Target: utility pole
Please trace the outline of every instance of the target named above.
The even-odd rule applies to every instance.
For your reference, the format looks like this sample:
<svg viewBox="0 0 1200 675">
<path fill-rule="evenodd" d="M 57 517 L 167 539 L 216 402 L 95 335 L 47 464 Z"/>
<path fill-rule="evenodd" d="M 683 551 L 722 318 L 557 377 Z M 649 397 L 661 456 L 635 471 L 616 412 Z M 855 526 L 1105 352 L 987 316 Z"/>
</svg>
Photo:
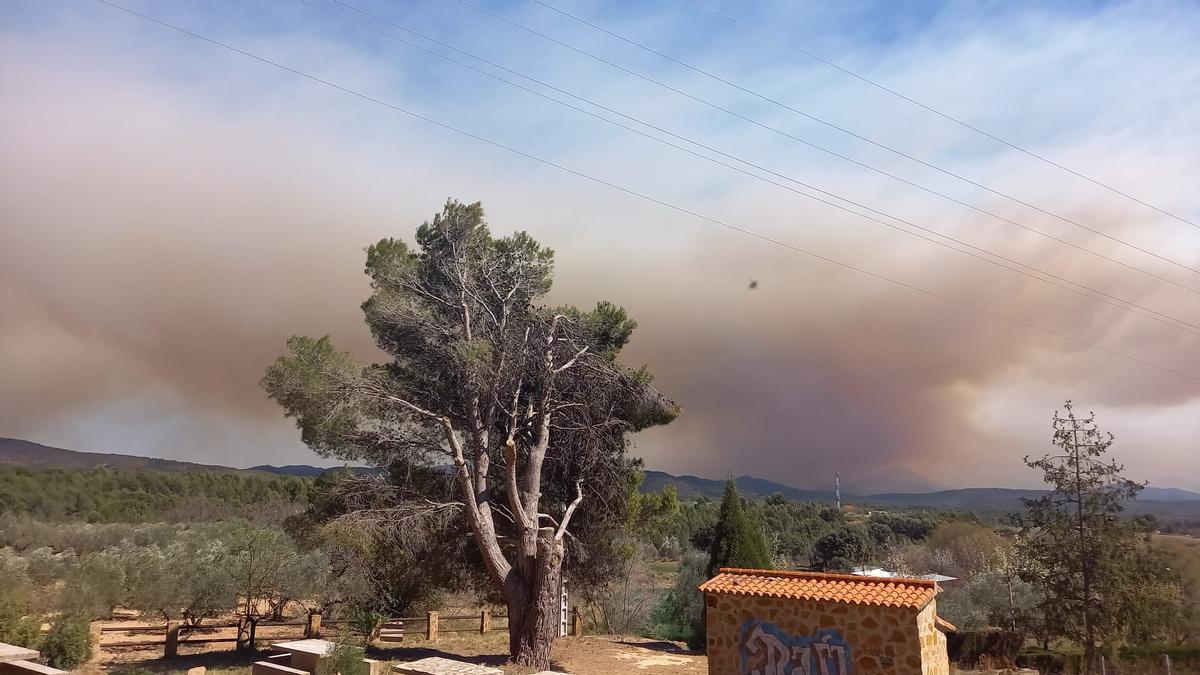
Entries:
<svg viewBox="0 0 1200 675">
<path fill-rule="evenodd" d="M 840 471 L 835 472 L 835 508 L 839 513 L 841 510 L 840 480 Z"/>
</svg>

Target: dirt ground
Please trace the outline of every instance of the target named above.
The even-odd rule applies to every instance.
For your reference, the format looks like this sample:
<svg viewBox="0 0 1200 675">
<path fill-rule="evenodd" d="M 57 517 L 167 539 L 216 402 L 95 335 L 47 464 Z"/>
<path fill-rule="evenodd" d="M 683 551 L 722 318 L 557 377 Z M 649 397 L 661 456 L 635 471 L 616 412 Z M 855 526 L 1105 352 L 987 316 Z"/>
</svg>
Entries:
<svg viewBox="0 0 1200 675">
<path fill-rule="evenodd" d="M 580 675 L 609 675 L 615 673 L 644 673 L 648 675 L 679 675 L 708 673 L 705 655 L 687 651 L 681 644 L 634 637 L 588 636 L 580 638 L 562 638 L 555 643 L 553 670 Z M 127 672 L 180 673 L 195 666 L 205 666 L 210 672 L 235 675 L 249 672 L 250 665 L 261 657 L 254 654 L 240 654 L 232 650 L 232 645 L 216 644 L 202 647 L 182 645 L 179 656 L 170 660 L 163 660 L 159 649 L 125 649 L 117 647 L 103 650 L 98 661 L 80 671 L 92 675 Z M 468 634 L 445 636 L 431 642 L 418 638 L 373 650 L 372 658 L 394 662 L 413 660 L 429 656 L 439 656 L 502 668 L 507 673 L 529 673 L 507 664 L 507 634 L 501 630 L 484 635 Z"/>
</svg>

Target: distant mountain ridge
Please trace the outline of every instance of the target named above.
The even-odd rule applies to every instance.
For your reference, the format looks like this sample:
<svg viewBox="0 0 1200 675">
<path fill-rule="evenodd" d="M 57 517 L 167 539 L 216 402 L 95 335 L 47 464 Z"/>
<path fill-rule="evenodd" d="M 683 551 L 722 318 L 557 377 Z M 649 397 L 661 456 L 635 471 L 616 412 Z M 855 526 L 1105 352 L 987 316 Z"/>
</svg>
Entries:
<svg viewBox="0 0 1200 675">
<path fill-rule="evenodd" d="M 1007 511 L 1022 508 L 1021 498 L 1030 498 L 1045 494 L 1044 490 L 1001 488 L 966 488 L 958 489 L 905 493 L 898 492 L 858 495 L 847 492 L 842 493 L 843 502 L 873 505 L 925 507 L 942 509 L 987 510 Z M 646 470 L 642 491 L 659 491 L 668 484 L 673 485 L 682 498 L 707 497 L 717 499 L 722 496 L 725 481 L 687 475 L 677 476 L 660 471 Z M 805 490 L 755 477 L 740 476 L 734 479 L 743 494 L 753 497 L 763 497 L 777 493 L 796 500 L 819 501 L 831 501 L 835 498 L 834 491 Z M 1152 509 L 1158 511 L 1193 510 L 1200 514 L 1200 493 L 1174 488 L 1145 487 L 1136 503 L 1169 504 L 1164 508 Z M 1150 510 L 1134 506 L 1130 511 L 1141 512 Z"/>
<path fill-rule="evenodd" d="M 24 440 L 0 437 L 0 464 L 10 464 L 39 469 L 88 469 L 106 467 L 129 470 L 198 471 L 225 473 L 261 473 L 308 477 L 316 477 L 331 469 L 307 465 L 261 465 L 245 469 L 165 459 L 106 453 L 81 452 L 48 446 Z M 1000 488 L 966 488 L 923 492 L 890 492 L 862 495 L 842 492 L 843 502 L 868 505 L 949 509 L 1010 511 L 1021 508 L 1021 498 L 1045 494 L 1040 490 Z M 1131 512 L 1200 517 L 1200 493 L 1176 488 L 1146 487 L 1131 508 Z M 642 491 L 659 491 L 667 485 L 673 485 L 683 498 L 721 498 L 725 481 L 688 475 L 676 476 L 662 471 L 646 470 Z M 739 476 L 735 480 L 740 490 L 749 497 L 763 497 L 778 493 L 795 500 L 808 501 L 833 501 L 834 491 L 802 489 L 751 476 Z M 365 467 L 351 467 L 357 473 L 373 471 Z"/>
<path fill-rule="evenodd" d="M 307 477 L 316 477 L 330 471 L 348 468 L 355 474 L 366 474 L 375 472 L 377 470 L 370 467 L 320 467 L 309 465 L 301 465 L 291 464 L 278 466 L 272 465 L 260 465 L 252 467 L 248 470 L 265 472 L 280 475 Z"/>
<path fill-rule="evenodd" d="M 107 467 L 117 469 L 138 470 L 145 469 L 170 472 L 185 471 L 202 471 L 222 473 L 241 473 L 245 470 L 228 467 L 174 460 L 118 454 L 75 451 L 40 444 L 19 439 L 0 437 L 0 463 L 17 465 L 29 468 L 48 469 L 56 468 L 67 469 L 89 469 Z"/>
<path fill-rule="evenodd" d="M 235 474 L 264 473 L 283 475 L 315 477 L 330 469 L 306 465 L 290 465 L 282 466 L 262 465 L 245 469 L 175 460 L 109 453 L 99 453 L 69 450 L 18 439 L 0 437 L 0 464 L 10 464 L 36 469 L 82 469 L 109 468 L 127 470 L 151 470 L 169 472 L 209 472 Z"/>
</svg>

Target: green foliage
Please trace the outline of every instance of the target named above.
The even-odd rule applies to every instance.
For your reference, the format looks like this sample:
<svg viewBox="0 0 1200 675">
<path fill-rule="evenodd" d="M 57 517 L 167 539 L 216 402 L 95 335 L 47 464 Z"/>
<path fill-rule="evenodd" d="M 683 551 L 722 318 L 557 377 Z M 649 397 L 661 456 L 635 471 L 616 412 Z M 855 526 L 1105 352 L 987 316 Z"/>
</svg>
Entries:
<svg viewBox="0 0 1200 675">
<path fill-rule="evenodd" d="M 651 635 L 663 639 L 686 642 L 691 649 L 704 649 L 706 639 L 705 616 L 705 598 L 697 587 L 707 579 L 708 555 L 692 549 L 684 554 L 675 584 L 670 590 L 663 594 L 651 613 Z"/>
<path fill-rule="evenodd" d="M 379 612 L 371 605 L 356 601 L 351 604 L 347 615 L 351 631 L 360 637 L 364 644 L 369 644 L 378 637 L 380 631 L 388 619 L 388 615 Z"/>
<path fill-rule="evenodd" d="M 343 400 L 352 396 L 349 392 L 361 378 L 360 368 L 348 353 L 336 351 L 327 335 L 318 339 L 294 335 L 287 342 L 288 354 L 276 359 L 262 380 L 262 385 L 274 400 L 282 406 L 289 417 L 295 417 L 303 441 L 317 452 L 327 456 L 349 459 L 356 457 L 356 453 L 344 447 L 342 441 L 348 436 L 353 437 L 354 431 L 363 419 L 363 411 L 351 405 L 345 405 Z M 313 423 L 314 417 L 319 417 L 319 423 Z"/>
<path fill-rule="evenodd" d="M 1022 528 L 1020 577 L 1035 585 L 1044 596 L 1037 606 L 1035 629 L 1046 639 L 1065 637 L 1084 647 L 1083 666 L 1088 673 L 1096 671 L 1098 649 L 1114 647 L 1132 634 L 1144 640 L 1159 620 L 1171 613 L 1163 601 L 1180 595 L 1161 557 L 1154 554 L 1134 521 L 1118 518 L 1124 503 L 1134 498 L 1142 486 L 1123 478 L 1121 466 L 1103 456 L 1113 442 L 1113 435 L 1100 432 L 1092 416 L 1076 417 L 1070 401 L 1066 403 L 1066 416 L 1054 415 L 1052 440 L 1060 453 L 1026 461 L 1029 466 L 1041 471 L 1052 492 L 1038 498 L 1025 500 L 1026 511 L 1017 519 Z"/>
<path fill-rule="evenodd" d="M 41 620 L 28 614 L 28 606 L 17 601 L 13 598 L 0 594 L 0 642 L 36 649 L 41 638 Z"/>
<path fill-rule="evenodd" d="M 813 563 L 819 570 L 835 572 L 850 572 L 854 567 L 866 565 L 875 554 L 875 546 L 866 528 L 859 526 L 847 526 L 835 530 L 823 536 L 814 543 Z"/>
<path fill-rule="evenodd" d="M 659 493 L 641 493 L 640 488 L 644 474 L 640 471 L 630 474 L 630 492 L 628 500 L 626 528 L 631 532 L 635 533 L 641 542 L 651 544 L 659 553 L 668 552 L 667 557 L 673 557 L 670 553 L 678 554 L 680 550 L 678 540 L 674 538 L 673 528 L 680 516 L 681 506 L 676 489 L 669 484 Z"/>
<path fill-rule="evenodd" d="M 929 512 L 912 513 L 908 512 L 892 513 L 877 513 L 871 516 L 871 524 L 877 523 L 886 527 L 895 535 L 904 537 L 910 540 L 917 541 L 926 539 L 939 525 L 944 519 L 933 513 Z"/>
<path fill-rule="evenodd" d="M 1000 627 L 1008 628 L 1013 623 L 1010 619 L 1014 611 L 1019 615 L 1033 606 L 1037 600 L 1037 595 L 1031 585 L 1018 579 L 1010 579 L 999 571 L 976 575 L 942 591 L 938 598 L 938 613 L 960 629 L 969 631 L 989 629 Z"/>
<path fill-rule="evenodd" d="M 248 618 L 268 618 L 278 620 L 287 604 L 296 597 L 298 589 L 309 590 L 301 576 L 309 571 L 308 566 L 293 542 L 284 532 L 273 528 L 249 526 L 235 531 L 226 544 L 228 551 L 224 564 L 226 574 L 236 580 L 236 594 L 242 601 L 241 614 Z"/>
<path fill-rule="evenodd" d="M 126 594 L 125 606 L 168 618 L 182 618 L 191 623 L 197 623 L 216 614 L 233 609 L 237 605 L 238 580 L 234 575 L 233 554 L 224 540 L 186 539 L 163 546 L 136 547 L 122 546 L 117 553 L 125 564 Z"/>
<path fill-rule="evenodd" d="M 0 642 L 35 648 L 40 638 L 40 620 L 30 615 L 32 608 L 34 585 L 28 574 L 28 562 L 15 554 L 14 550 L 7 548 L 0 548 L 0 577 L 3 581 L 0 585 Z"/>
<path fill-rule="evenodd" d="M 298 477 L 206 472 L 166 472 L 150 470 L 78 469 L 36 469 L 0 464 L 0 512 L 15 515 L 25 514 L 40 520 L 77 521 L 96 523 L 217 520 L 240 517 L 258 519 L 284 516 L 305 500 L 310 480 Z"/>
<path fill-rule="evenodd" d="M 80 616 L 88 619 L 105 617 L 117 606 L 194 623 L 237 607 L 239 598 L 252 600 L 251 618 L 277 618 L 285 605 L 298 597 L 312 602 L 319 598 L 329 607 L 342 587 L 332 579 L 329 555 L 321 550 L 300 551 L 288 536 L 278 529 L 241 521 L 195 525 L 69 525 L 40 523 L 24 518 L 0 518 L 0 542 L 23 547 L 0 549 L 0 574 L 14 582 L 0 589 L 0 598 L 12 598 L 27 614 Z M 43 542 L 53 545 L 29 548 Z M 28 599 L 37 598 L 36 607 Z"/>
<path fill-rule="evenodd" d="M 764 536 L 762 527 L 745 513 L 742 498 L 733 479 L 727 480 L 711 548 L 708 572 L 711 577 L 721 567 L 768 569 L 772 567 L 771 553 Z"/>
<path fill-rule="evenodd" d="M 362 461 L 387 471 L 340 504 L 341 513 L 307 527 L 310 532 L 334 521 L 374 531 L 346 552 L 372 564 L 387 563 L 407 577 L 428 579 L 427 588 L 453 579 L 437 570 L 467 568 L 474 579 L 487 579 L 494 594 L 504 594 L 512 613 L 549 611 L 550 605 L 531 603 L 539 587 L 556 579 L 564 556 L 592 586 L 603 581 L 586 569 L 617 570 L 605 563 L 617 530 L 627 521 L 628 475 L 636 466 L 626 455 L 631 433 L 673 419 L 679 409 L 650 386 L 649 373 L 622 365 L 615 359 L 635 326 L 623 309 L 603 301 L 590 310 L 541 306 L 553 277 L 553 252 L 523 232 L 497 238 L 491 234 L 481 205 L 448 200 L 439 214 L 416 230 L 416 248 L 396 239 L 384 239 L 367 249 L 366 269 L 372 294 L 362 306 L 365 321 L 387 362 L 360 366 L 325 339 L 292 338 L 287 353 L 268 368 L 261 385 L 297 424 L 306 443 L 319 454 Z M 529 619 L 512 623 L 530 634 L 513 640 L 514 659 L 526 666 L 548 654 L 531 646 L 553 640 L 544 621 Z M 545 522 L 557 522 L 555 537 L 537 536 Z M 436 551 L 441 555 L 403 556 L 404 551 Z M 454 465 L 453 474 L 431 468 Z M 527 565 L 530 560 L 550 561 L 549 565 Z"/>
<path fill-rule="evenodd" d="M 41 644 L 40 651 L 50 666 L 64 670 L 72 670 L 86 661 L 90 652 L 90 643 L 89 624 L 86 618 L 77 616 L 64 616 L 53 624 Z"/>
<path fill-rule="evenodd" d="M 365 656 L 364 648 L 345 640 L 337 640 L 325 656 L 318 664 L 315 675 L 366 675 L 370 669 L 363 660 Z"/>
<path fill-rule="evenodd" d="M 458 521 L 449 513 L 435 523 L 445 528 L 436 536 L 430 534 L 427 521 L 419 528 L 372 518 L 357 518 L 358 496 L 378 488 L 375 477 L 356 477 L 348 473 L 330 473 L 318 479 L 309 508 L 287 522 L 287 528 L 305 549 L 299 564 L 313 568 L 310 572 L 294 575 L 305 580 L 304 588 L 293 587 L 293 599 L 306 598 L 305 605 L 311 609 L 335 606 L 340 601 L 389 615 L 410 615 L 439 606 L 445 587 L 460 590 L 472 589 L 476 584 L 464 549 L 470 546 L 469 532 L 455 528 Z M 444 483 L 445 477 L 433 471 L 413 468 L 408 479 Z M 372 503 L 374 508 L 385 509 L 399 506 L 390 493 L 382 493 Z"/>
</svg>

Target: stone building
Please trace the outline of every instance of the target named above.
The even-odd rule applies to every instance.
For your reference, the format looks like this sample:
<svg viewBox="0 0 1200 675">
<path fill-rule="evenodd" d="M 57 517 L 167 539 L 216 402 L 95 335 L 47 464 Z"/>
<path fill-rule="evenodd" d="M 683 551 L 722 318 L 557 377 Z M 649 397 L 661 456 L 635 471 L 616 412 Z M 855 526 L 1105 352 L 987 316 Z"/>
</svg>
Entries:
<svg viewBox="0 0 1200 675">
<path fill-rule="evenodd" d="M 707 651 L 710 675 L 950 675 L 945 633 L 955 628 L 937 616 L 936 604 L 937 584 L 932 580 L 764 570 L 721 569 L 718 575 L 699 586 L 706 595 Z"/>
</svg>

